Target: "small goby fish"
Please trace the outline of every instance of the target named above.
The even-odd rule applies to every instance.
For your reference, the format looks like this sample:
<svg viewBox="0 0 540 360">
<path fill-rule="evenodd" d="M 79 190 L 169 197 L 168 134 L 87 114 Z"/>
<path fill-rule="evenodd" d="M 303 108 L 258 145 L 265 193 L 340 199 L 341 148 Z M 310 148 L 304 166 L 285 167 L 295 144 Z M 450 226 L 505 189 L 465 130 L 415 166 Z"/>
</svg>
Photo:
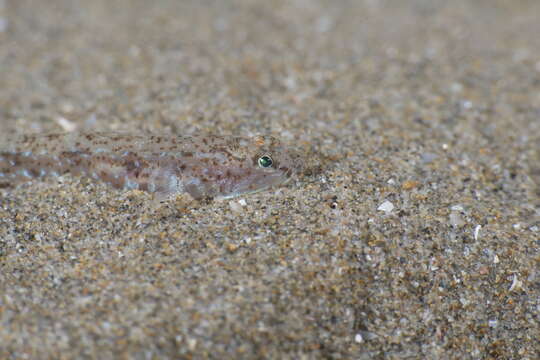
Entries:
<svg viewBox="0 0 540 360">
<path fill-rule="evenodd" d="M 46 176 L 59 176 L 67 173 L 89 177 L 109 183 L 116 188 L 141 190 L 156 193 L 161 198 L 166 198 L 182 193 L 187 193 L 196 199 L 207 198 L 229 198 L 262 190 L 285 182 L 302 169 L 300 157 L 295 151 L 283 146 L 279 140 L 271 136 L 233 137 L 209 135 L 200 136 L 149 135 L 102 132 L 86 133 L 73 132 L 38 135 L 25 135 L 20 138 L 0 143 L 0 183 L 8 186 Z"/>
</svg>

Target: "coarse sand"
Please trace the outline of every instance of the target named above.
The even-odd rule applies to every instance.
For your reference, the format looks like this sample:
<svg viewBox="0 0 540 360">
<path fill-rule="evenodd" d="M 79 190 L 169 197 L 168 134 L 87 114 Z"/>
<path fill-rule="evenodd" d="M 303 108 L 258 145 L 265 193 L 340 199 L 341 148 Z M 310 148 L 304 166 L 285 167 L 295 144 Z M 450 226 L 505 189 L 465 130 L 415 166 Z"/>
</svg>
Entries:
<svg viewBox="0 0 540 360">
<path fill-rule="evenodd" d="M 206 133 L 243 135 L 272 134 L 303 153 L 306 170 L 285 186 L 225 201 L 193 201 L 183 195 L 156 208 L 149 193 L 117 190 L 91 180 L 68 175 L 0 189 L 0 359 L 540 359 L 540 2 L 535 0 L 428 1 L 232 0 L 112 0 L 0 0 L 0 136 L 9 137 L 35 132 L 92 130 L 188 134 Z"/>
</svg>

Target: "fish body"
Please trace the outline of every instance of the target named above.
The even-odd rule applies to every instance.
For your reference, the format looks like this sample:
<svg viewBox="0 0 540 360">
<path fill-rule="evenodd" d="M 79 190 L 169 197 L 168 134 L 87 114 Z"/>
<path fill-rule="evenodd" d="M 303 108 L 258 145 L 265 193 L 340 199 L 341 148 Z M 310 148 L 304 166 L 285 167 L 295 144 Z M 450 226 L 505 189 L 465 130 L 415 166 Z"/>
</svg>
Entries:
<svg viewBox="0 0 540 360">
<path fill-rule="evenodd" d="M 73 132 L 27 135 L 0 144 L 0 184 L 12 185 L 37 178 L 48 176 L 59 176 L 67 173 L 85 176 L 111 184 L 114 188 L 135 189 L 156 193 L 162 198 L 186 192 L 195 199 L 208 198 L 228 198 L 265 189 L 285 182 L 301 169 L 300 158 L 296 152 L 283 146 L 279 140 L 271 136 L 242 137 L 210 135 L 187 136 L 165 135 L 149 135 L 103 132 Z"/>
</svg>

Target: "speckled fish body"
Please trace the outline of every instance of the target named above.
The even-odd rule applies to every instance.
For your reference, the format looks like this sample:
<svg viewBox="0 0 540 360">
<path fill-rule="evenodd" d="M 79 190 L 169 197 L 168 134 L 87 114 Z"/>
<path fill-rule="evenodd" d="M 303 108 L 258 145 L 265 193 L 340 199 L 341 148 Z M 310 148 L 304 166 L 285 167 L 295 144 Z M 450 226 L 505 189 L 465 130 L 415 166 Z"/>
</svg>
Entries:
<svg viewBox="0 0 540 360">
<path fill-rule="evenodd" d="M 58 176 L 68 173 L 85 176 L 104 181 L 117 188 L 132 189 L 154 192 L 164 197 L 186 192 L 196 199 L 208 197 L 227 198 L 258 191 L 284 182 L 300 169 L 300 159 L 296 153 L 287 149 L 275 138 L 270 136 L 232 137 L 207 135 L 203 136 L 142 135 L 116 133 L 63 133 L 61 134 L 29 135 L 0 144 L 0 183 L 11 185 L 45 176 Z"/>
</svg>

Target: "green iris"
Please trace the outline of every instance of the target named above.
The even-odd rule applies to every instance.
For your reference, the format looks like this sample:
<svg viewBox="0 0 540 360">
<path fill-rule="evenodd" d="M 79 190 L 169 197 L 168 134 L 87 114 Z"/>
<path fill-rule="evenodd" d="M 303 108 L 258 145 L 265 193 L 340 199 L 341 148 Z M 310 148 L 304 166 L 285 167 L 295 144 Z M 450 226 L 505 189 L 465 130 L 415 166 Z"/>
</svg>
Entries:
<svg viewBox="0 0 540 360">
<path fill-rule="evenodd" d="M 258 165 L 263 168 L 267 168 L 272 166 L 273 162 L 273 161 L 269 156 L 265 155 L 258 159 Z"/>
</svg>

